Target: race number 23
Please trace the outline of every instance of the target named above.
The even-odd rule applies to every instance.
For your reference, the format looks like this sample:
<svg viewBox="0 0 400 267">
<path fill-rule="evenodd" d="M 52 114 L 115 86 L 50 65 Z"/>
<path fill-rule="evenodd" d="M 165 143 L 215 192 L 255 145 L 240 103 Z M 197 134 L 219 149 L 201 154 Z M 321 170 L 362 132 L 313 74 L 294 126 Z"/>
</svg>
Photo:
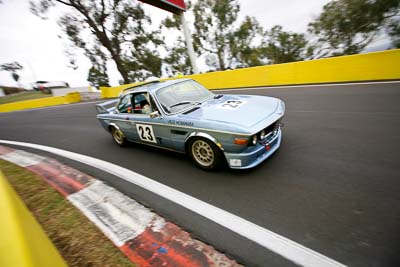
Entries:
<svg viewBox="0 0 400 267">
<path fill-rule="evenodd" d="M 140 140 L 148 142 L 157 143 L 153 130 L 152 126 L 148 125 L 140 124 L 136 124 L 137 131 L 139 136 Z"/>
</svg>

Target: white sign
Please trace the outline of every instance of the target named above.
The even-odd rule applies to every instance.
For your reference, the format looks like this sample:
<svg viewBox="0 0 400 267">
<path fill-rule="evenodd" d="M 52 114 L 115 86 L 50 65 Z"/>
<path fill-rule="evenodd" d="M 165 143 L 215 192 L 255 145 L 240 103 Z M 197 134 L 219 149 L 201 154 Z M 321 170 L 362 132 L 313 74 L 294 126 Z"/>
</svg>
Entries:
<svg viewBox="0 0 400 267">
<path fill-rule="evenodd" d="M 157 141 L 154 134 L 153 129 L 151 125 L 140 124 L 136 124 L 137 133 L 138 133 L 140 140 L 148 142 L 157 143 Z"/>
</svg>

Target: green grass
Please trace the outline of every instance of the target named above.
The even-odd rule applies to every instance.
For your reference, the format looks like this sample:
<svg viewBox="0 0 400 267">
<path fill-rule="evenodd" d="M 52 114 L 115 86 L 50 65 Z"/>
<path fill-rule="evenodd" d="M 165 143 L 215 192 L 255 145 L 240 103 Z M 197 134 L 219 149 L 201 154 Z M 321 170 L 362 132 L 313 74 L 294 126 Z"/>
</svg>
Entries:
<svg viewBox="0 0 400 267">
<path fill-rule="evenodd" d="M 23 92 L 10 95 L 5 95 L 7 96 L 0 97 L 0 104 L 4 104 L 9 103 L 21 101 L 35 99 L 43 98 L 53 96 L 50 94 L 45 94 L 41 92 L 35 91 L 26 91 L 28 92 Z"/>
<path fill-rule="evenodd" d="M 43 228 L 69 266 L 111 267 L 128 266 L 134 266 L 126 256 L 111 243 L 96 226 L 92 223 L 76 208 L 37 175 L 20 167 L 6 161 L 0 159 L 0 168 L 7 179 L 9 181 Z"/>
</svg>

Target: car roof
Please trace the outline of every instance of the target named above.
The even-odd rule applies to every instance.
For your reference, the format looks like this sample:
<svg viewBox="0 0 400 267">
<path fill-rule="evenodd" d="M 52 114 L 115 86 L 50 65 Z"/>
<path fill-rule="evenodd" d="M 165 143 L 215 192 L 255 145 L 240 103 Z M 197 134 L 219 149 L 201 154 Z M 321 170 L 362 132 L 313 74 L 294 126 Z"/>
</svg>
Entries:
<svg viewBox="0 0 400 267">
<path fill-rule="evenodd" d="M 134 86 L 130 88 L 125 89 L 123 95 L 125 95 L 133 92 L 137 90 L 138 91 L 143 91 L 154 92 L 161 88 L 171 85 L 181 82 L 191 80 L 193 79 L 184 78 L 180 78 L 182 79 L 178 79 L 163 81 L 153 81 L 142 85 Z"/>
</svg>

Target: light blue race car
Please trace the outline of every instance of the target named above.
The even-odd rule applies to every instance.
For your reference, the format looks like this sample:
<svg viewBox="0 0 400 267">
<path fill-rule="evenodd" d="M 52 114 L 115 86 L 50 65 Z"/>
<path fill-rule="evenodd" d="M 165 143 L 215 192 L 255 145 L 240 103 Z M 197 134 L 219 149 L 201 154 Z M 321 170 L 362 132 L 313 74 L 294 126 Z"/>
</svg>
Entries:
<svg viewBox="0 0 400 267">
<path fill-rule="evenodd" d="M 192 79 L 178 79 L 161 82 L 155 81 L 125 89 L 118 99 L 99 104 L 97 104 L 98 118 L 104 128 L 110 132 L 115 142 L 122 147 L 127 141 L 140 143 L 189 154 L 196 165 L 204 170 L 214 170 L 226 162 L 230 168 L 239 169 L 251 168 L 261 163 L 278 149 L 281 143 L 281 120 L 285 112 L 285 106 L 284 102 L 276 98 L 262 96 L 214 94 Z"/>
</svg>

